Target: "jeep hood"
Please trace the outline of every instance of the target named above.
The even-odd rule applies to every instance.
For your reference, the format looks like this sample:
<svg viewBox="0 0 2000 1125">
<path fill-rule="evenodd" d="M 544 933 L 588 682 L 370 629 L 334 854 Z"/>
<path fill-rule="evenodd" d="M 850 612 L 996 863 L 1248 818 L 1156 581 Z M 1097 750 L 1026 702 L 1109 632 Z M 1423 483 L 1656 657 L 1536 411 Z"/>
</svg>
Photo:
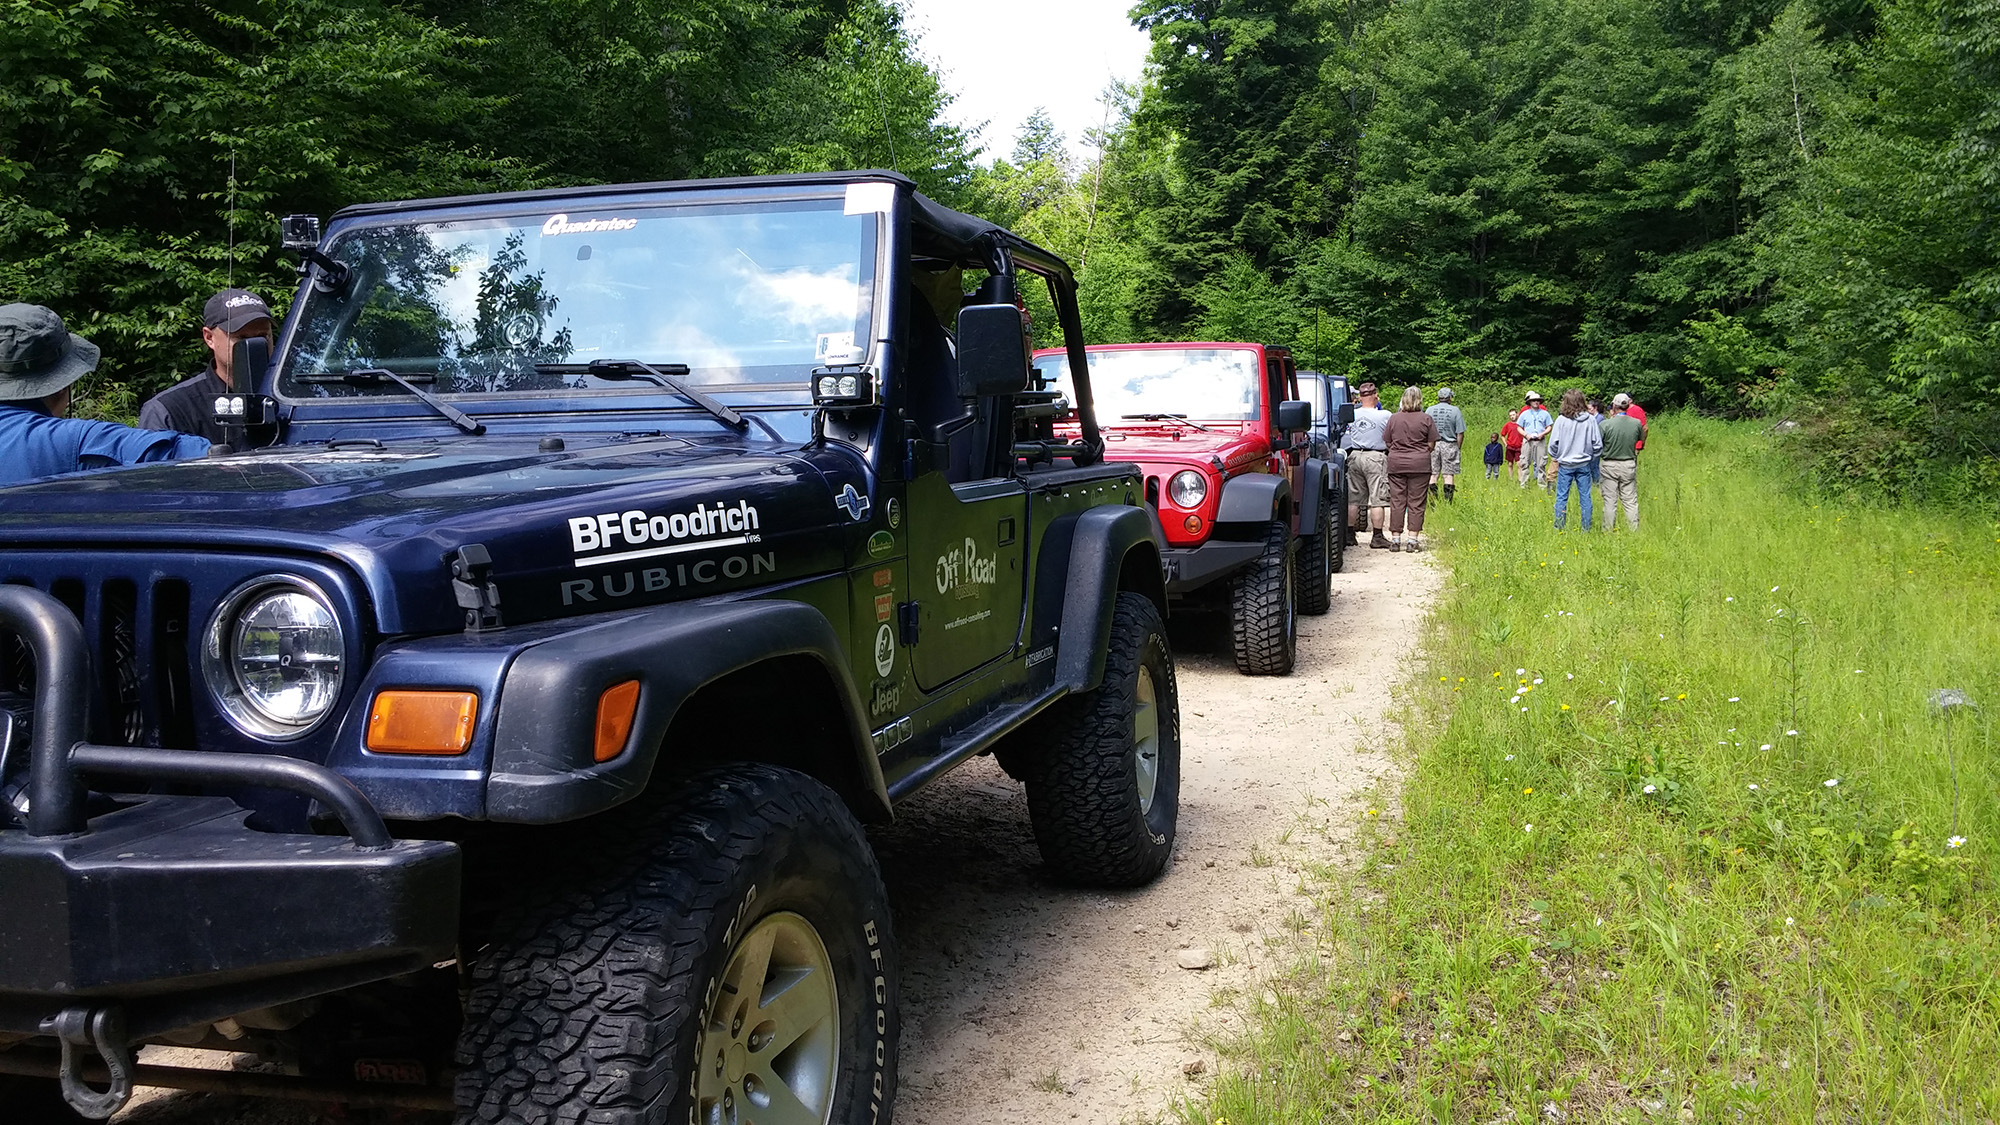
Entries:
<svg viewBox="0 0 2000 1125">
<path fill-rule="evenodd" d="M 486 546 L 508 624 L 773 583 L 840 567 L 847 537 L 826 535 L 829 526 L 856 526 L 834 502 L 835 487 L 848 483 L 866 491 L 856 462 L 786 444 L 648 436 L 573 440 L 565 451 L 544 451 L 534 438 L 493 438 L 321 447 L 283 447 L 232 456 L 61 477 L 0 491 L 0 560 L 21 552 L 56 551 L 74 557 L 99 547 L 331 557 L 356 574 L 384 635 L 456 629 L 464 622 L 452 594 L 447 558 L 468 543 Z"/>
<path fill-rule="evenodd" d="M 1232 467 L 1243 460 L 1262 459 L 1267 445 L 1258 431 L 1250 423 L 1204 422 L 1205 430 L 1167 424 L 1124 425 L 1102 428 L 1107 460 L 1136 462 L 1142 465 L 1178 466 L 1209 465 L 1217 458 Z"/>
</svg>

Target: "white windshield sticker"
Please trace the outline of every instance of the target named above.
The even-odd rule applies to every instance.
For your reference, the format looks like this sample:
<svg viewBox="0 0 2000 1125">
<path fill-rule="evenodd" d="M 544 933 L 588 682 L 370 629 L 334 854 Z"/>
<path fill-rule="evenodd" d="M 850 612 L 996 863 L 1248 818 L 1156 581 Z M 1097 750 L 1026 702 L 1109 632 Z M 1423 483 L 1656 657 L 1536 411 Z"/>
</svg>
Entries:
<svg viewBox="0 0 2000 1125">
<path fill-rule="evenodd" d="M 844 214 L 851 215 L 890 212 L 894 200 L 896 188 L 894 184 L 874 182 L 848 184 L 846 188 Z"/>
</svg>

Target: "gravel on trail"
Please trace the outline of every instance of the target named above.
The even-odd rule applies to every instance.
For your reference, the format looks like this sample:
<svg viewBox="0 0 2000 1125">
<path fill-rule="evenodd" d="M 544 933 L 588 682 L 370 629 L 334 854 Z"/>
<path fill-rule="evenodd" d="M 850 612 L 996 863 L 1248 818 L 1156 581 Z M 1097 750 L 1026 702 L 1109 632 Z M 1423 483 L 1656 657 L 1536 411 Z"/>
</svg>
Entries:
<svg viewBox="0 0 2000 1125">
<path fill-rule="evenodd" d="M 1238 674 L 1225 645 L 1190 650 L 1176 631 L 1183 753 L 1179 838 L 1173 864 L 1160 882 L 1139 891 L 1108 893 L 1055 885 L 1041 871 L 1021 788 L 986 757 L 953 772 L 899 808 L 897 823 L 870 831 L 890 887 L 902 960 L 903 1033 L 897 1118 L 908 1125 L 967 1122 L 1152 1122 L 1218 1071 L 1211 1043 L 1241 1027 L 1242 1014 L 1290 954 L 1313 864 L 1345 863 L 1343 845 L 1377 783 L 1393 784 L 1391 694 L 1415 651 L 1443 575 L 1433 558 L 1369 550 L 1349 549 L 1328 616 L 1301 618 L 1298 669 L 1282 678 Z M 329 1107 L 149 1090 L 113 1120 L 120 1125 L 439 1125 L 449 1118 L 432 1113 L 343 1111 Z M 152 1050 L 148 1058 L 189 1066 L 202 1053 Z"/>
</svg>

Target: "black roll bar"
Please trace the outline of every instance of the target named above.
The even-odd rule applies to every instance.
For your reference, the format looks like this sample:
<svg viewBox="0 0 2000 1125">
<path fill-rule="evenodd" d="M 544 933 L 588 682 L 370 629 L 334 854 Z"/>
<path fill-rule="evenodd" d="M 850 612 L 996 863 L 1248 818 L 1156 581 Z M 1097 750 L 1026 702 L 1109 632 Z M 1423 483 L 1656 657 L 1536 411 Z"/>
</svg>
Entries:
<svg viewBox="0 0 2000 1125">
<path fill-rule="evenodd" d="M 87 828 L 80 773 L 144 779 L 271 788 L 312 797 L 334 813 L 358 847 L 371 850 L 391 847 L 394 842 L 378 812 L 348 778 L 322 766 L 286 756 L 91 745 L 83 741 L 89 679 L 83 630 L 73 614 L 57 599 L 32 587 L 0 585 L 0 632 L 14 632 L 28 644 L 34 656 L 36 707 L 30 759 L 28 833 L 40 837 L 74 835 Z"/>
</svg>

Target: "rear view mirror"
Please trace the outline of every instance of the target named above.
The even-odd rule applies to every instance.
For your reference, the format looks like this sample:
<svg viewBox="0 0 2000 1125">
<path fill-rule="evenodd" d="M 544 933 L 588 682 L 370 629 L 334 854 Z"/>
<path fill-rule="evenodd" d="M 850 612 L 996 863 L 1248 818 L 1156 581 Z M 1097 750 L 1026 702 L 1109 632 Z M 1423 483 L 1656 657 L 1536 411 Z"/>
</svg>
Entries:
<svg viewBox="0 0 2000 1125">
<path fill-rule="evenodd" d="M 1293 400 L 1280 402 L 1277 409 L 1277 419 L 1278 429 L 1284 433 L 1297 433 L 1311 428 L 1313 414 L 1310 402 Z"/>
<path fill-rule="evenodd" d="M 1011 304 L 970 305 L 960 310 L 957 324 L 958 393 L 963 399 L 1021 394 L 1029 387 L 1030 351 L 1020 309 Z"/>
</svg>

